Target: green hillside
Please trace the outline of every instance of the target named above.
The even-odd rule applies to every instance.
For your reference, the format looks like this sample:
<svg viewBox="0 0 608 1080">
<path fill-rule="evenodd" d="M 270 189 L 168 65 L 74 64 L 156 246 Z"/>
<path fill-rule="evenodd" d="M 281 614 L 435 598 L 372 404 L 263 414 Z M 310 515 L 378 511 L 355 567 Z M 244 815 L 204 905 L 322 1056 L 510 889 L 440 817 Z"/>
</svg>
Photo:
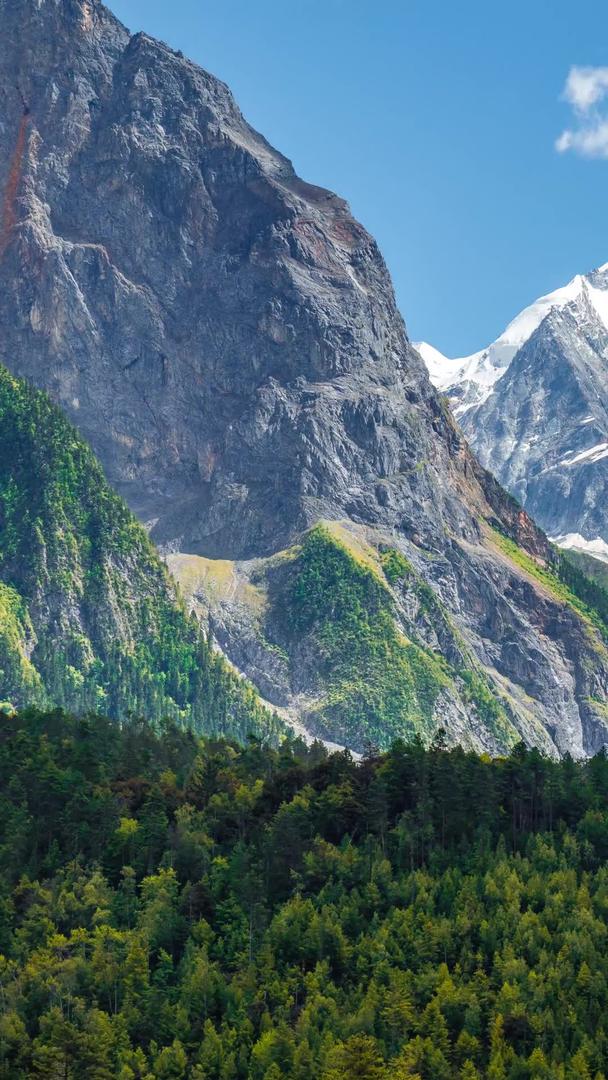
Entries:
<svg viewBox="0 0 608 1080">
<path fill-rule="evenodd" d="M 90 449 L 47 398 L 0 367 L 0 700 L 13 705 L 54 704 L 78 711 L 95 710 L 120 718 L 141 714 L 154 724 L 166 717 L 210 734 L 224 733 L 246 738 L 248 734 L 276 735 L 281 725 L 261 708 L 254 693 L 216 656 L 179 599 L 165 567 L 143 529 L 109 485 Z"/>
<path fill-rule="evenodd" d="M 596 583 L 605 595 L 603 599 L 604 605 L 608 607 L 608 563 L 585 552 L 574 549 L 560 552 L 561 562 L 573 564 L 583 577 Z"/>
<path fill-rule="evenodd" d="M 484 672 L 471 653 L 438 598 L 401 551 L 383 545 L 378 548 L 364 542 L 338 522 L 322 522 L 305 532 L 300 542 L 261 565 L 256 563 L 255 583 L 264 596 L 259 637 L 278 650 L 310 731 L 362 752 L 369 744 L 387 750 L 395 739 L 419 736 L 428 744 L 439 727 L 449 728 L 454 720 L 461 722 L 457 737 L 469 746 L 503 752 L 520 740 L 506 700 L 493 692 Z"/>
</svg>

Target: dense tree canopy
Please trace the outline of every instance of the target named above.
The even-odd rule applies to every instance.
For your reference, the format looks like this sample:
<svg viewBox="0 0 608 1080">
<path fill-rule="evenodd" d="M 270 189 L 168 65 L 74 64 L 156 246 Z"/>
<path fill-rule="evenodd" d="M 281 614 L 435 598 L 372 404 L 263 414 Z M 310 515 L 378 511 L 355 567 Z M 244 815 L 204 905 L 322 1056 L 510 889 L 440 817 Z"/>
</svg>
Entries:
<svg viewBox="0 0 608 1080">
<path fill-rule="evenodd" d="M 493 761 L 458 749 L 396 744 L 389 754 L 355 763 L 348 754 L 329 755 L 318 745 L 285 744 L 280 750 L 201 740 L 171 725 L 155 735 L 143 722 L 120 727 L 102 719 L 30 711 L 2 720 L 0 740 L 0 1076 L 16 1080 L 24 1077 L 227 1080 L 476 1080 L 595 1080 L 606 1075 L 608 980 L 608 761 L 603 754 L 586 763 L 552 762 L 519 746 L 506 758 Z"/>
</svg>

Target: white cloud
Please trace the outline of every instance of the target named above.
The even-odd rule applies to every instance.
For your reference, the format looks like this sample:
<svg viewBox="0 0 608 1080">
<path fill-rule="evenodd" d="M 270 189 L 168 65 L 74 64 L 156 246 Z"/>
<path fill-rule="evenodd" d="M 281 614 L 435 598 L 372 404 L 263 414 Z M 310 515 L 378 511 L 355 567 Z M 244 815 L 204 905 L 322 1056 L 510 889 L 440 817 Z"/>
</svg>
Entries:
<svg viewBox="0 0 608 1080">
<path fill-rule="evenodd" d="M 570 69 L 564 90 L 563 97 L 578 111 L 585 114 L 608 94 L 608 67 L 584 67 L 574 66 Z"/>
<path fill-rule="evenodd" d="M 556 149 L 561 153 L 569 151 L 573 151 L 585 157 L 594 158 L 608 158 L 608 119 L 595 118 L 593 122 L 581 125 L 575 130 L 565 130 L 556 141 Z"/>
<path fill-rule="evenodd" d="M 576 118 L 576 126 L 564 130 L 556 141 L 555 146 L 559 153 L 571 151 L 590 158 L 608 158 L 608 105 L 601 109 L 602 104 L 608 96 L 608 67 L 585 67 L 573 66 L 568 75 L 562 96 L 573 108 Z"/>
</svg>

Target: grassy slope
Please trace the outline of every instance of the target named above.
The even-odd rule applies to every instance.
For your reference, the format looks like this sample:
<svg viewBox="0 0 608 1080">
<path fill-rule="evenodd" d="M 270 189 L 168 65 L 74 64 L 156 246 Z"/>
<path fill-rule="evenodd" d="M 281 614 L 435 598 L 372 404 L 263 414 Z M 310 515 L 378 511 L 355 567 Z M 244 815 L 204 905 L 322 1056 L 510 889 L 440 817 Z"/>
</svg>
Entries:
<svg viewBox="0 0 608 1080">
<path fill-rule="evenodd" d="M 565 604 L 574 610 L 590 628 L 595 629 L 604 640 L 608 640 L 608 593 L 599 585 L 589 579 L 575 564 L 570 556 L 556 549 L 553 563 L 540 563 L 521 548 L 513 541 L 496 530 L 492 530 L 494 541 L 498 547 L 514 563 L 535 579 L 559 602 Z"/>
<path fill-rule="evenodd" d="M 295 553 L 286 587 L 279 601 L 285 605 L 290 651 L 306 642 L 306 652 L 315 658 L 320 695 L 312 717 L 324 729 L 359 746 L 367 740 L 385 747 L 396 737 L 417 734 L 428 740 L 437 728 L 436 706 L 440 693 L 448 691 L 469 705 L 481 724 L 487 727 L 501 746 L 511 746 L 517 737 L 504 709 L 479 672 L 452 669 L 440 655 L 405 637 L 397 625 L 394 590 L 406 581 L 416 590 L 418 603 L 437 618 L 442 613 L 430 610 L 440 606 L 432 590 L 419 578 L 402 554 L 392 549 L 374 558 L 367 551 L 359 552 L 356 545 L 343 541 L 338 531 L 319 524 L 308 533 Z"/>
<path fill-rule="evenodd" d="M 354 732 L 363 729 L 369 739 L 385 743 L 389 738 L 417 731 L 428 733 L 437 695 L 448 682 L 441 660 L 404 638 L 396 628 L 390 594 L 371 568 L 358 560 L 322 526 L 317 526 L 305 538 L 289 593 L 288 606 L 294 633 L 301 635 L 312 633 L 318 652 L 320 670 L 327 675 L 327 695 L 323 707 L 324 719 L 335 727 Z"/>
</svg>

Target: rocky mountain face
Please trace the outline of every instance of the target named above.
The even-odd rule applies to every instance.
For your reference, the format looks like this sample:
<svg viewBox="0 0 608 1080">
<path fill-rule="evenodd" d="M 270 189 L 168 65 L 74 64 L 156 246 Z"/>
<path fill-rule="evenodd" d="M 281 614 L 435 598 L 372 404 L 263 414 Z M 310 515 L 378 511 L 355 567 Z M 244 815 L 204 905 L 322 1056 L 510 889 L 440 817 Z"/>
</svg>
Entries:
<svg viewBox="0 0 608 1080">
<path fill-rule="evenodd" d="M 244 739 L 251 733 L 267 738 L 277 737 L 283 725 L 262 707 L 254 694 L 211 649 L 198 624 L 180 602 L 166 568 L 143 529 L 105 479 L 88 446 L 46 396 L 0 367 L 0 699 L 3 709 L 33 704 L 104 713 L 120 719 L 144 716 L 155 725 L 168 718 L 210 735 L 219 733 Z"/>
<path fill-rule="evenodd" d="M 0 356 L 11 369 L 49 392 L 92 445 L 110 479 L 160 544 L 194 606 L 236 666 L 252 676 L 269 699 L 318 732 L 355 746 L 445 726 L 453 740 L 495 751 L 522 737 L 550 752 L 590 753 L 608 738 L 608 660 L 603 625 L 561 581 L 545 537 L 475 460 L 408 340 L 378 248 L 339 197 L 298 179 L 290 163 L 247 125 L 225 85 L 143 33 L 132 37 L 97 0 L 0 0 L 0 189 L 2 197 L 0 256 Z"/>
<path fill-rule="evenodd" d="M 3 36 L 0 51 L 4 224 L 0 324 L 7 329 L 0 349 L 9 364 L 50 391 L 95 447 L 112 482 L 152 526 L 152 537 L 161 544 L 206 555 L 239 557 L 268 552 L 325 513 L 400 523 L 399 477 L 426 452 L 414 423 L 403 424 L 402 414 L 436 408 L 438 425 L 446 427 L 413 353 L 407 356 L 403 326 L 396 312 L 388 275 L 374 244 L 338 197 L 298 180 L 290 164 L 246 125 L 226 87 L 144 34 L 131 38 L 102 6 L 77 0 L 21 0 L 2 3 Z M 419 503 L 439 497 L 423 475 Z"/>
<path fill-rule="evenodd" d="M 517 317 L 495 343 L 482 352 L 460 360 L 448 360 L 424 343 L 419 346 L 435 385 L 448 396 L 460 424 L 483 464 L 491 470 L 556 541 L 567 548 L 576 548 L 608 560 L 608 264 L 537 301 Z"/>
</svg>

